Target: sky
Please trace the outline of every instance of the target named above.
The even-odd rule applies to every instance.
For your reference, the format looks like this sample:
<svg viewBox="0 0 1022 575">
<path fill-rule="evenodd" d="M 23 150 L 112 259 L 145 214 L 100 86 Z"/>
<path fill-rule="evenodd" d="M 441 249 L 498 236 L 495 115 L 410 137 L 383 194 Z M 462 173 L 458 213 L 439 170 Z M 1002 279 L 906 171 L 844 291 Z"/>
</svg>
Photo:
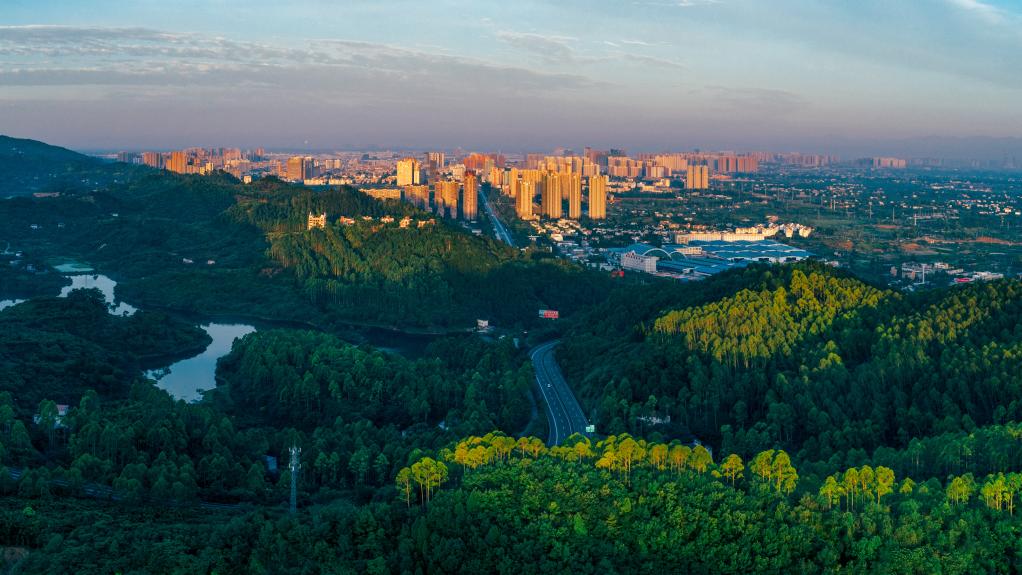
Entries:
<svg viewBox="0 0 1022 575">
<path fill-rule="evenodd" d="M 1019 144 L 1022 123 L 1022 0 L 574 0 L 432 1 L 376 0 L 0 0 L 0 133 L 33 138 L 78 149 L 166 149 L 188 146 L 224 146 L 304 149 L 427 148 L 517 151 L 589 146 L 641 151 L 702 149 L 831 151 L 871 147 L 883 152 L 949 148 L 968 156 L 970 145 L 998 150 Z"/>
</svg>

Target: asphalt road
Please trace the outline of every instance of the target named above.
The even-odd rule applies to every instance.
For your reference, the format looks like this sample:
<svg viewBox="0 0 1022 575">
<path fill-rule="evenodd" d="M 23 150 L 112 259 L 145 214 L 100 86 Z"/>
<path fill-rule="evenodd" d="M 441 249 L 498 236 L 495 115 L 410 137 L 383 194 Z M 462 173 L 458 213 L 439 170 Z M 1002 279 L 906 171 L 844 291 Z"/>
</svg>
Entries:
<svg viewBox="0 0 1022 575">
<path fill-rule="evenodd" d="M 504 242 L 513 247 L 515 245 L 509 233 L 503 224 L 496 216 L 485 193 L 480 188 L 479 193 L 479 200 L 482 206 L 493 226 L 495 235 L 499 240 Z"/>
<path fill-rule="evenodd" d="M 574 433 L 586 434 L 586 428 L 589 424 L 580 405 L 563 376 L 554 356 L 554 349 L 560 342 L 556 340 L 537 346 L 531 350 L 530 356 L 533 363 L 539 388 L 545 403 L 549 426 L 548 445 L 559 445 Z"/>
</svg>

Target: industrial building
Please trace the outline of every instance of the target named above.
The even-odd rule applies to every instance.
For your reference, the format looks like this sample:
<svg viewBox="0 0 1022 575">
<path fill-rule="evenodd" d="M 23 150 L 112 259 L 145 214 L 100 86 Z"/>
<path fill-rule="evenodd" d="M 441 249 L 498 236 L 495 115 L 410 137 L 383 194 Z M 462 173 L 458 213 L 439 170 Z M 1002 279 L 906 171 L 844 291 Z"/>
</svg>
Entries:
<svg viewBox="0 0 1022 575">
<path fill-rule="evenodd" d="M 771 240 L 751 241 L 703 241 L 695 240 L 683 245 L 666 245 L 660 247 L 639 243 L 622 248 L 608 249 L 608 261 L 623 268 L 653 273 L 684 276 L 696 279 L 755 263 L 787 263 L 801 261 L 813 255 L 808 251 Z"/>
</svg>

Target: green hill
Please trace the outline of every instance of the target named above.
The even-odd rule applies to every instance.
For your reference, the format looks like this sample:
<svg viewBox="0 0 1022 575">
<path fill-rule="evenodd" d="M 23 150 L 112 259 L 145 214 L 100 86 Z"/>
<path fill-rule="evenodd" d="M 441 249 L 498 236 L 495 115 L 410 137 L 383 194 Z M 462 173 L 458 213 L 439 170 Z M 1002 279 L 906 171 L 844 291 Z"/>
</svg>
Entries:
<svg viewBox="0 0 1022 575">
<path fill-rule="evenodd" d="M 0 135 L 0 197 L 24 195 L 40 192 L 59 192 L 89 190 L 97 190 L 113 183 L 127 181 L 147 170 L 141 167 L 104 161 L 63 148 L 28 139 L 21 139 Z"/>
<path fill-rule="evenodd" d="M 619 301 L 611 301 L 578 321 L 558 356 L 600 428 L 607 432 L 662 433 L 671 436 L 695 435 L 743 455 L 780 445 L 809 461 L 842 461 L 885 448 L 906 449 L 912 441 L 947 433 L 967 435 L 977 427 L 1022 419 L 1022 403 L 1017 398 L 1022 312 L 1019 281 L 1003 281 L 910 295 L 877 289 L 852 278 L 812 264 L 776 269 L 752 269 L 721 279 L 719 298 L 706 301 L 705 292 L 682 293 L 622 320 L 588 321 Z M 605 329 L 612 321 L 629 326 L 624 329 Z M 713 290 L 715 279 L 702 289 Z"/>
</svg>

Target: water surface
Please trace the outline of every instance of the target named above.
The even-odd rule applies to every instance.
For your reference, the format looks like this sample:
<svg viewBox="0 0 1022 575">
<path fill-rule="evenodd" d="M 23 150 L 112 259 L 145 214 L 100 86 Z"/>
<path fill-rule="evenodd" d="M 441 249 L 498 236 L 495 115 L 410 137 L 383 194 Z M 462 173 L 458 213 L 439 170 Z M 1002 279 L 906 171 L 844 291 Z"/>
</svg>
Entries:
<svg viewBox="0 0 1022 575">
<path fill-rule="evenodd" d="M 147 376 L 156 380 L 159 387 L 169 392 L 173 397 L 187 401 L 201 400 L 201 391 L 212 389 L 217 385 L 215 379 L 217 360 L 230 352 L 235 339 L 256 331 L 254 326 L 243 324 L 223 324 L 211 323 L 200 326 L 213 339 L 205 351 L 196 356 L 173 363 L 168 367 L 150 371 Z"/>
<path fill-rule="evenodd" d="M 27 300 L 23 299 L 7 299 L 3 300 L 0 300 L 0 310 L 2 310 L 12 306 L 17 305 Z"/>
<path fill-rule="evenodd" d="M 61 290 L 59 297 L 67 297 L 70 292 L 79 289 L 98 289 L 103 295 L 112 315 L 133 315 L 138 309 L 129 304 L 115 300 L 115 289 L 117 282 L 102 274 L 82 274 L 68 276 L 72 283 L 68 286 L 64 286 Z"/>
</svg>

